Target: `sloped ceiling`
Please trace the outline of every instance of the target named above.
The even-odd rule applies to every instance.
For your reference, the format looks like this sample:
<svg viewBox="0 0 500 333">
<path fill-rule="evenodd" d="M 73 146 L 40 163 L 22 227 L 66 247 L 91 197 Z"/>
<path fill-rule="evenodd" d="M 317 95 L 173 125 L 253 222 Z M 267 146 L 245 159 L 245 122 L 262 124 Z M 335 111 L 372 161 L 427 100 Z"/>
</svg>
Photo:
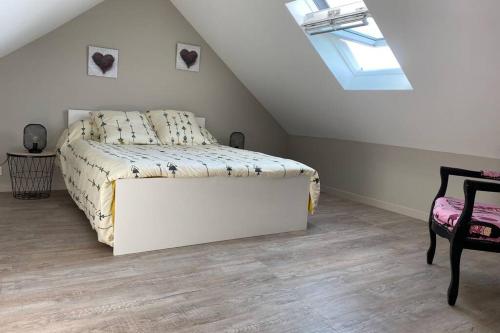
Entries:
<svg viewBox="0 0 500 333">
<path fill-rule="evenodd" d="M 365 0 L 413 86 L 415 91 L 403 92 L 366 92 L 344 91 L 316 53 L 285 7 L 286 0 L 172 0 L 172 2 L 240 79 L 290 134 L 344 139 L 482 156 L 500 158 L 500 44 L 495 39 L 500 23 L 498 16 L 500 5 L 498 0 L 471 1 L 467 0 Z"/>
<path fill-rule="evenodd" d="M 0 58 L 16 50 L 42 36 L 86 11 L 104 0 L 0 0 Z"/>
</svg>

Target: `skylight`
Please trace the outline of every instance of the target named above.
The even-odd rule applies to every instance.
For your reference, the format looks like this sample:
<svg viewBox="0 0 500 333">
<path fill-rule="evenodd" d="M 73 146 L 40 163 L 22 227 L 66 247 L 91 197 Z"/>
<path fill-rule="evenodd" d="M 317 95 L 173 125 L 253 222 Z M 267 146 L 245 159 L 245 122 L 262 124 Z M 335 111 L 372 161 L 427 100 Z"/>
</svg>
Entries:
<svg viewBox="0 0 500 333">
<path fill-rule="evenodd" d="M 288 9 L 302 28 L 317 51 L 342 86 L 347 90 L 411 90 L 412 86 L 406 77 L 396 57 L 387 43 L 375 20 L 362 0 L 295 0 L 287 4 Z"/>
<path fill-rule="evenodd" d="M 350 29 L 346 30 L 348 32 L 354 33 L 367 38 L 374 40 L 383 40 L 384 38 L 374 19 L 372 18 L 367 18 L 368 25 Z"/>
<path fill-rule="evenodd" d="M 352 61 L 356 65 L 354 69 L 358 71 L 369 71 L 394 70 L 401 70 L 400 66 L 396 58 L 388 46 L 376 47 L 370 46 L 360 43 L 347 40 L 341 41 L 346 45 L 350 53 L 353 57 Z M 346 55 L 347 58 L 350 55 Z"/>
</svg>

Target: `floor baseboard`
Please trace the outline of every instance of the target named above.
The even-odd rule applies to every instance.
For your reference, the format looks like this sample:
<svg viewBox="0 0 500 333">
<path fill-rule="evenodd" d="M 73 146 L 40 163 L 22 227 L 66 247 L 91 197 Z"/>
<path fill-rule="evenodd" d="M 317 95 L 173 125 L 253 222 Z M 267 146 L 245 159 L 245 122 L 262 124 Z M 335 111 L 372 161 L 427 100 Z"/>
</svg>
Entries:
<svg viewBox="0 0 500 333">
<path fill-rule="evenodd" d="M 424 221 L 427 221 L 427 214 L 429 213 L 404 206 L 388 202 L 342 190 L 329 186 L 321 184 L 322 191 L 333 194 L 342 198 L 343 198 L 361 203 L 379 208 L 397 213 L 417 219 Z M 6 185 L 0 184 L 0 192 L 10 192 L 11 190 L 10 185 L 4 184 Z M 65 190 L 64 184 L 59 184 L 55 183 L 52 190 Z"/>
<path fill-rule="evenodd" d="M 52 191 L 65 190 L 66 190 L 66 188 L 65 184 L 57 181 L 55 181 L 52 186 Z M 7 184 L 0 183 L 0 193 L 5 192 L 12 192 L 12 190 L 11 185 L 7 183 Z"/>
<path fill-rule="evenodd" d="M 404 206 L 388 202 L 365 196 L 328 186 L 322 184 L 321 187 L 324 192 L 332 194 L 337 196 L 343 198 L 361 203 L 379 208 L 397 213 L 417 219 L 424 221 L 427 221 L 428 216 L 428 212 L 418 210 Z"/>
<path fill-rule="evenodd" d="M 11 192 L 11 188 L 10 184 L 4 184 L 0 183 L 0 192 Z"/>
</svg>

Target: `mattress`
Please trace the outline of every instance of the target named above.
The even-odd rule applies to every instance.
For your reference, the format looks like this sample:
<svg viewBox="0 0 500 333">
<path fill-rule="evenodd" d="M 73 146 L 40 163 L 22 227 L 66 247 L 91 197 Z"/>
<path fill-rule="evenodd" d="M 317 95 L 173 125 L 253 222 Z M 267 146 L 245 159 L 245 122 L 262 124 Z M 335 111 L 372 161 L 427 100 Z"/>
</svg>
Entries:
<svg viewBox="0 0 500 333">
<path fill-rule="evenodd" d="M 233 148 L 218 144 L 187 146 L 144 145 L 115 145 L 80 139 L 70 142 L 66 141 L 59 145 L 57 150 L 59 163 L 68 191 L 80 209 L 84 211 L 92 226 L 96 231 L 100 242 L 113 246 L 114 219 L 113 218 L 115 181 L 120 179 L 157 177 L 170 178 L 218 177 L 306 177 L 310 180 L 309 195 L 309 208 L 312 213 L 317 204 L 320 190 L 319 176 L 315 170 L 301 163 L 291 160 L 272 156 L 257 152 Z"/>
</svg>

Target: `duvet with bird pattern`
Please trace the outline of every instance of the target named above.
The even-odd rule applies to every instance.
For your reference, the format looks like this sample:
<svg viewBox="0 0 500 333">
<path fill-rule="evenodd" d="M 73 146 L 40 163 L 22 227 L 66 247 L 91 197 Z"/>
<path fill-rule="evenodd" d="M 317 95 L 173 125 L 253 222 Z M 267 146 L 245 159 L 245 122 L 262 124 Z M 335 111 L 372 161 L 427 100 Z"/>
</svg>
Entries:
<svg viewBox="0 0 500 333">
<path fill-rule="evenodd" d="M 108 144 L 79 138 L 73 141 L 60 140 L 57 149 L 59 164 L 69 193 L 80 209 L 84 211 L 92 226 L 97 232 L 99 241 L 113 246 L 113 230 L 114 188 L 115 180 L 129 178 L 146 178 L 153 177 L 176 178 L 213 177 L 306 177 L 310 178 L 309 197 L 308 209 L 312 213 L 318 202 L 320 190 L 319 176 L 315 170 L 298 162 L 251 151 L 233 148 L 218 144 L 173 146 L 161 145 L 122 145 Z"/>
</svg>

